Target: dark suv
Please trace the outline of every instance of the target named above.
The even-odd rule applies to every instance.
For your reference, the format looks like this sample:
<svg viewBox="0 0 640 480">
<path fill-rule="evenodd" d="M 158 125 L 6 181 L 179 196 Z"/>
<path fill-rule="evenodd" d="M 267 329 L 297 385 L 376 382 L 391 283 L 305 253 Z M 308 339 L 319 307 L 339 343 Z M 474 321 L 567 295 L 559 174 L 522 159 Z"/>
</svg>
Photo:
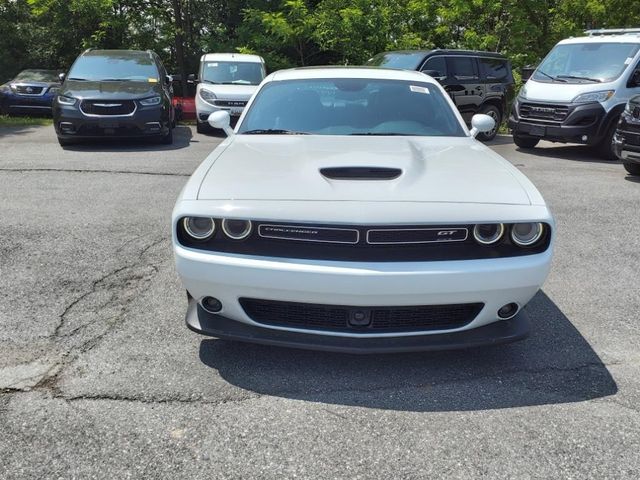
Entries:
<svg viewBox="0 0 640 480">
<path fill-rule="evenodd" d="M 621 115 L 616 131 L 613 138 L 613 149 L 617 157 L 621 159 L 625 168 L 630 175 L 640 175 L 640 94 L 630 99 Z"/>
<path fill-rule="evenodd" d="M 172 103 L 171 79 L 157 55 L 150 51 L 116 50 L 87 50 L 76 59 L 58 92 L 53 103 L 54 126 L 60 145 L 65 146 L 81 138 L 132 137 L 156 137 L 166 144 L 173 143 L 174 110 Z"/>
<path fill-rule="evenodd" d="M 52 100 L 59 87 L 59 72 L 52 70 L 29 69 L 22 71 L 14 78 L 0 87 L 0 114 L 22 113 L 45 114 L 51 114 Z"/>
<path fill-rule="evenodd" d="M 492 116 L 496 121 L 496 127 L 492 132 L 478 134 L 478 138 L 485 141 L 493 139 L 497 133 L 498 127 L 504 118 L 514 94 L 514 82 L 510 61 L 501 54 L 489 52 L 457 50 L 438 50 L 414 51 L 391 51 L 378 54 L 368 61 L 367 65 L 420 71 L 438 80 L 451 97 L 468 125 L 475 113 L 482 113 Z"/>
</svg>

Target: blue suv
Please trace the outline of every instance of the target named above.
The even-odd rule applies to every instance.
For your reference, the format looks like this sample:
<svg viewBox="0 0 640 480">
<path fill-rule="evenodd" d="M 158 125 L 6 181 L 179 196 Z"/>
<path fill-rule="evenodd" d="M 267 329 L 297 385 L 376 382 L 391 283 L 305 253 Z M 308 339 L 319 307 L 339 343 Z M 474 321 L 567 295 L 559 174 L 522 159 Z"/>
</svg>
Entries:
<svg viewBox="0 0 640 480">
<path fill-rule="evenodd" d="M 20 72 L 15 78 L 0 86 L 0 113 L 5 115 L 13 113 L 22 113 L 43 114 L 50 115 L 52 110 L 52 101 L 60 86 L 59 72 L 51 70 L 29 69 Z"/>
</svg>

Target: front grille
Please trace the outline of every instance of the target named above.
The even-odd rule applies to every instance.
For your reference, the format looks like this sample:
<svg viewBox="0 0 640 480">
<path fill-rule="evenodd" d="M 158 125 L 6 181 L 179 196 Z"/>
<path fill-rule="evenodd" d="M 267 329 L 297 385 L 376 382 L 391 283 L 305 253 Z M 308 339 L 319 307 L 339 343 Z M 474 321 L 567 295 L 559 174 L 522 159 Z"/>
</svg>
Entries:
<svg viewBox="0 0 640 480">
<path fill-rule="evenodd" d="M 123 116 L 130 115 L 136 110 L 136 105 L 134 101 L 130 100 L 83 100 L 80 105 L 80 108 L 84 114 L 88 115 L 103 116 Z"/>
<path fill-rule="evenodd" d="M 246 106 L 247 102 L 248 101 L 227 100 L 215 100 L 213 105 L 224 107 L 242 107 Z"/>
<path fill-rule="evenodd" d="M 475 319 L 484 306 L 482 303 L 388 307 L 367 307 L 312 304 L 245 298 L 241 298 L 240 303 L 245 312 L 253 321 L 266 325 L 305 329 L 357 333 L 382 333 L 420 331 L 449 330 L 463 327 Z"/>
<path fill-rule="evenodd" d="M 566 105 L 553 105 L 529 103 L 522 103 L 519 107 L 519 114 L 522 119 L 532 119 L 556 122 L 562 122 L 567 118 L 569 111 L 569 107 Z"/>
<path fill-rule="evenodd" d="M 16 87 L 16 91 L 18 94 L 25 95 L 39 95 L 43 93 L 44 87 L 21 85 L 17 85 Z"/>
</svg>

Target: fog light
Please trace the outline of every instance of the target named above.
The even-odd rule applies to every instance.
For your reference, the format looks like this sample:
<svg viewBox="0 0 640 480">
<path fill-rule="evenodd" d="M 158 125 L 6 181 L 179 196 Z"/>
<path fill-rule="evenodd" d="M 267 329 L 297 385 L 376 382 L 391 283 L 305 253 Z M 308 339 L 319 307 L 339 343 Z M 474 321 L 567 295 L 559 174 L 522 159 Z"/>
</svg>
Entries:
<svg viewBox="0 0 640 480">
<path fill-rule="evenodd" d="M 201 303 L 202 307 L 207 311 L 211 313 L 219 313 L 222 309 L 222 303 L 217 299 L 213 297 L 208 296 L 201 299 Z"/>
<path fill-rule="evenodd" d="M 75 133 L 75 128 L 73 124 L 69 122 L 60 122 L 59 126 L 61 131 L 65 133 Z"/>
<path fill-rule="evenodd" d="M 582 137 L 582 141 L 585 142 L 587 142 L 588 138 L 588 136 L 587 135 L 583 135 Z"/>
<path fill-rule="evenodd" d="M 500 308 L 497 313 L 498 317 L 502 319 L 508 319 L 514 317 L 517 313 L 520 307 L 515 303 L 508 303 Z"/>
</svg>

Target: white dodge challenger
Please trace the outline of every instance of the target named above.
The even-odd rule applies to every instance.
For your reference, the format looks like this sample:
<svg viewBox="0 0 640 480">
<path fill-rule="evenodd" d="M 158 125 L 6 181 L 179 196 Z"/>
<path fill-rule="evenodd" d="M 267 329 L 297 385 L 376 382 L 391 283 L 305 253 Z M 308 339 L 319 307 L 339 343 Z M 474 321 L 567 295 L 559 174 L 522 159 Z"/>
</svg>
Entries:
<svg viewBox="0 0 640 480">
<path fill-rule="evenodd" d="M 173 245 L 177 270 L 188 293 L 187 326 L 196 332 L 226 339 L 314 349 L 359 353 L 447 349 L 514 341 L 526 337 L 530 325 L 523 308 L 547 278 L 553 250 L 554 222 L 546 203 L 531 182 L 516 167 L 473 138 L 478 132 L 491 130 L 494 119 L 477 114 L 469 131 L 451 100 L 436 81 L 418 72 L 384 69 L 336 67 L 295 69 L 273 73 L 262 82 L 233 131 L 226 112 L 212 113 L 209 122 L 229 135 L 194 172 L 181 193 L 173 211 Z"/>
</svg>

